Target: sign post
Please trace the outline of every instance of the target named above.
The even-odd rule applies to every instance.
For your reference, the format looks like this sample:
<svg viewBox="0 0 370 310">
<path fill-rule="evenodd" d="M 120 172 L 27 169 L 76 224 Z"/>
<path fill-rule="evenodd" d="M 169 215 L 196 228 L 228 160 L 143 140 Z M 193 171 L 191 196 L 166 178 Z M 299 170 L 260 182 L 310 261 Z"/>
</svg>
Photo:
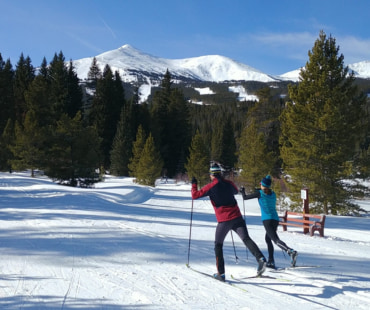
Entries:
<svg viewBox="0 0 370 310">
<path fill-rule="evenodd" d="M 301 190 L 301 197 L 303 201 L 303 211 L 304 217 L 303 215 L 304 220 L 309 220 L 309 217 L 306 217 L 305 214 L 309 214 L 309 205 L 308 190 L 309 189 L 305 188 Z M 306 228 L 304 227 L 303 231 L 305 235 L 306 234 L 309 232 L 309 228 Z"/>
</svg>

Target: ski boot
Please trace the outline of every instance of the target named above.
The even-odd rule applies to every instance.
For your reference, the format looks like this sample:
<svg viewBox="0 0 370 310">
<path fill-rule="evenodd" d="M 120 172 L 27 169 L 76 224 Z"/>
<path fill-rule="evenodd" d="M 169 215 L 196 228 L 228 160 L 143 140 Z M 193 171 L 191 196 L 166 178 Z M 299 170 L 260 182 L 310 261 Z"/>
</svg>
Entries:
<svg viewBox="0 0 370 310">
<path fill-rule="evenodd" d="M 288 249 L 288 254 L 291 258 L 291 266 L 294 267 L 295 267 L 296 263 L 297 255 L 298 257 L 298 252 L 292 249 L 290 249 L 289 251 Z"/>
<path fill-rule="evenodd" d="M 215 273 L 213 276 L 215 279 L 220 281 L 225 282 L 225 274 L 223 274 Z"/>
<path fill-rule="evenodd" d="M 257 276 L 261 276 L 264 272 L 266 269 L 266 259 L 263 257 L 258 260 Z"/>
<path fill-rule="evenodd" d="M 267 268 L 276 269 L 275 263 L 273 259 L 271 259 L 273 260 L 269 259 L 266 265 Z"/>
</svg>

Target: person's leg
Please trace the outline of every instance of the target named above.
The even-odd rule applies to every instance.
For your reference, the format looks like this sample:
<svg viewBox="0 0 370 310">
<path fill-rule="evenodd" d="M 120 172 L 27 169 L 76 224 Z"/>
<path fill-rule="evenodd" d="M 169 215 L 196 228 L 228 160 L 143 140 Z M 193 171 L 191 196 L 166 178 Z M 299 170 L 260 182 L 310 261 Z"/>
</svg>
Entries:
<svg viewBox="0 0 370 310">
<path fill-rule="evenodd" d="M 265 228 L 266 232 L 266 233 L 270 239 L 271 240 L 278 246 L 283 250 L 286 252 L 290 249 L 289 248 L 282 240 L 281 241 L 277 234 L 278 221 L 274 220 L 266 220 L 262 222 Z"/>
<path fill-rule="evenodd" d="M 277 234 L 277 229 L 279 224 L 277 220 L 271 220 L 268 222 L 269 221 L 264 221 L 264 227 L 265 225 L 266 232 L 272 241 L 278 246 L 291 257 L 291 265 L 295 267 L 297 257 L 298 255 L 297 251 L 296 251 L 289 247 L 286 243 L 281 240 L 280 239 Z"/>
<path fill-rule="evenodd" d="M 270 220 L 266 220 L 262 222 L 265 228 L 266 233 L 265 236 L 265 241 L 267 245 L 268 251 L 268 261 L 274 261 L 274 249 L 271 238 L 270 239 L 271 229 L 271 224 Z"/>
<path fill-rule="evenodd" d="M 271 239 L 267 233 L 265 235 L 265 241 L 267 245 L 268 251 L 268 261 L 274 261 L 274 249 Z"/>
<path fill-rule="evenodd" d="M 270 262 L 274 262 L 274 249 L 271 238 L 270 236 L 273 235 L 274 230 L 274 226 L 271 220 L 264 220 L 263 223 L 266 233 L 265 236 L 265 241 L 267 245 L 268 251 L 268 263 Z"/>
<path fill-rule="evenodd" d="M 234 224 L 232 228 L 238 235 L 241 239 L 248 249 L 256 259 L 258 261 L 263 258 L 264 260 L 264 256 L 254 241 L 250 238 L 245 222 L 243 218 L 239 218 L 235 220 L 234 219 Z"/>
<path fill-rule="evenodd" d="M 217 270 L 219 275 L 223 275 L 225 273 L 225 269 L 223 251 L 223 243 L 226 237 L 226 236 L 230 229 L 228 222 L 223 222 L 217 224 L 215 235 L 215 246 L 214 248 L 216 260 L 216 264 Z"/>
<path fill-rule="evenodd" d="M 233 227 L 233 230 L 237 233 L 251 253 L 254 255 L 258 263 L 257 272 L 257 276 L 261 276 L 265 270 L 266 268 L 266 260 L 264 256 L 256 244 L 250 237 L 247 229 L 246 224 L 243 218 L 239 218 L 235 223 Z"/>
</svg>

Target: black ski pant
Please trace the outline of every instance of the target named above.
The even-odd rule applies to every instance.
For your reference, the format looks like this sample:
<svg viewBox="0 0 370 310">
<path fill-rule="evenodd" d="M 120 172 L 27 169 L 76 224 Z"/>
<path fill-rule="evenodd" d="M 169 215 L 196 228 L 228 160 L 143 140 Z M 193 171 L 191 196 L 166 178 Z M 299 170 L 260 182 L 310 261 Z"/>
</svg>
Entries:
<svg viewBox="0 0 370 310">
<path fill-rule="evenodd" d="M 235 231 L 252 254 L 256 259 L 257 261 L 262 258 L 264 258 L 264 256 L 254 241 L 249 236 L 245 221 L 241 216 L 237 218 L 229 221 L 223 222 L 218 223 L 216 228 L 215 237 L 215 246 L 216 266 L 219 274 L 225 274 L 225 267 L 223 253 L 223 244 L 226 237 L 229 231 L 231 230 Z"/>
<path fill-rule="evenodd" d="M 274 248 L 272 242 L 272 241 L 284 251 L 286 252 L 291 249 L 282 241 L 280 239 L 277 233 L 277 230 L 279 223 L 277 220 L 271 219 L 269 220 L 264 220 L 263 223 L 266 232 L 265 236 L 265 240 L 268 248 L 268 256 L 269 256 L 268 260 L 270 261 L 274 261 Z"/>
</svg>

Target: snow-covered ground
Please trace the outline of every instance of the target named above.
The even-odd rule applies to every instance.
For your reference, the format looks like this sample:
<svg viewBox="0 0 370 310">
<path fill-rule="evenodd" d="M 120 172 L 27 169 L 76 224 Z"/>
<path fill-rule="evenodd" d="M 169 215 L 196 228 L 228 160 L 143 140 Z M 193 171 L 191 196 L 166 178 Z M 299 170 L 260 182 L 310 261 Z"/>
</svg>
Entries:
<svg viewBox="0 0 370 310">
<path fill-rule="evenodd" d="M 32 178 L 20 173 L 0 173 L 0 309 L 223 309 L 370 309 L 370 217 L 357 218 L 328 216 L 325 231 L 325 237 L 303 235 L 300 229 L 288 228 L 288 232 L 279 231 L 280 238 L 299 252 L 297 265 L 308 267 L 275 272 L 267 271 L 268 278 L 251 278 L 228 285 L 192 271 L 186 267 L 189 255 L 190 264 L 194 269 L 211 274 L 215 271 L 213 240 L 216 222 L 209 199 L 191 200 L 189 184 L 159 183 L 155 189 L 134 184 L 131 178 L 108 178 L 91 189 L 74 188 L 56 185 L 47 178 Z M 237 235 L 233 234 L 235 254 L 230 233 L 224 245 L 227 278 L 255 275 L 256 263 L 254 257 L 246 251 Z M 256 199 L 244 203 L 238 194 L 239 207 L 245 210 L 249 233 L 266 255 L 267 251 Z M 276 247 L 275 257 L 278 267 L 289 267 L 289 258 Z M 370 200 L 360 202 L 363 207 L 370 211 Z M 194 210 L 191 222 L 192 205 Z"/>
</svg>

